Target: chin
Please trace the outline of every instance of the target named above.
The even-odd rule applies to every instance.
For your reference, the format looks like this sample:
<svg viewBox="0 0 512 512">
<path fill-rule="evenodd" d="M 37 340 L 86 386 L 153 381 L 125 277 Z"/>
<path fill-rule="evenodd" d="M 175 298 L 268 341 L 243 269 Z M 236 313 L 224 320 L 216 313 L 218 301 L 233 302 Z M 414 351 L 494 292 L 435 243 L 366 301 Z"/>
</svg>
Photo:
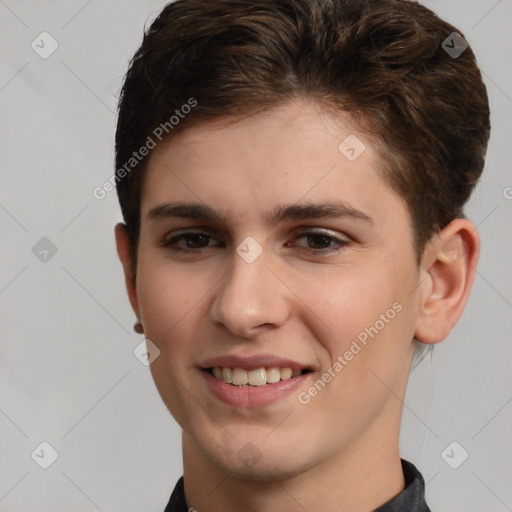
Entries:
<svg viewBox="0 0 512 512">
<path fill-rule="evenodd" d="M 229 438 L 228 445 L 218 445 L 213 448 L 211 444 L 207 449 L 203 444 L 203 452 L 214 466 L 224 473 L 236 478 L 249 481 L 270 482 L 290 478 L 298 475 L 307 470 L 309 457 L 305 451 L 282 446 L 277 447 L 268 442 L 250 441 L 251 437 L 246 434 L 243 439 Z M 301 446 L 301 441 L 298 441 L 297 446 Z M 253 439 L 258 439 L 255 435 Z"/>
<path fill-rule="evenodd" d="M 251 465 L 238 462 L 233 464 L 225 465 L 218 465 L 219 469 L 233 477 L 242 480 L 257 482 L 269 482 L 285 480 L 296 476 L 304 472 L 304 466 L 303 462 L 300 466 L 284 461 L 266 460 L 262 457 L 259 461 Z"/>
</svg>

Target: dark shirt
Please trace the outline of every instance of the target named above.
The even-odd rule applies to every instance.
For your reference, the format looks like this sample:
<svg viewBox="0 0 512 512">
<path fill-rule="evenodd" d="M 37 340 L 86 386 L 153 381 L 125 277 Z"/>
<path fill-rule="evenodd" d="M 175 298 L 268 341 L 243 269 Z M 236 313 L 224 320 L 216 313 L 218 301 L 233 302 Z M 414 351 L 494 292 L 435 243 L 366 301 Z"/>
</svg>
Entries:
<svg viewBox="0 0 512 512">
<path fill-rule="evenodd" d="M 378 508 L 375 512 L 431 512 L 425 501 L 424 494 L 424 480 L 421 474 L 412 463 L 402 459 L 402 466 L 405 482 L 405 487 L 403 491 L 389 501 Z M 183 478 L 182 476 L 177 483 L 172 494 L 169 502 L 164 512 L 188 512 L 189 509 L 185 500 Z"/>
</svg>

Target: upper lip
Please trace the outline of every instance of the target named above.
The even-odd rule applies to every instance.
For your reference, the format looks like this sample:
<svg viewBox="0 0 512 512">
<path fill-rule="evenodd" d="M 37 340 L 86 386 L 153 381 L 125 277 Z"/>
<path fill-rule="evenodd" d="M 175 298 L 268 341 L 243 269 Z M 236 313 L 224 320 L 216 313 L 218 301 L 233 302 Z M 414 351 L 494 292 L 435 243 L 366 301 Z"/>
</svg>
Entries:
<svg viewBox="0 0 512 512">
<path fill-rule="evenodd" d="M 203 361 L 199 366 L 203 369 L 218 367 L 241 368 L 247 370 L 252 370 L 265 367 L 267 368 L 271 367 L 288 368 L 295 370 L 307 370 L 312 369 L 307 365 L 282 357 L 269 354 L 259 354 L 247 356 L 237 355 L 232 354 L 214 357 Z"/>
</svg>

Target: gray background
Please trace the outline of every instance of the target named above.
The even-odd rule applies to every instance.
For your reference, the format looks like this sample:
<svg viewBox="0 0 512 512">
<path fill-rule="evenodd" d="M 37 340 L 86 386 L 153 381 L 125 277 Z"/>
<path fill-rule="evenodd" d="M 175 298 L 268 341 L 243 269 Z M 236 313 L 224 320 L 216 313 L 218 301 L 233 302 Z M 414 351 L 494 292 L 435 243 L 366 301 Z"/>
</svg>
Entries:
<svg viewBox="0 0 512 512">
<path fill-rule="evenodd" d="M 0 37 L 2 48 L 0 68 L 1 146 L 0 231 L 2 241 L 0 255 L 0 511 L 5 512 L 72 510 L 76 512 L 162 510 L 181 471 L 180 431 L 161 402 L 147 369 L 132 353 L 144 338 L 132 332 L 133 316 L 125 295 L 122 273 L 114 248 L 113 225 L 121 219 L 114 191 L 98 202 L 91 192 L 112 174 L 116 99 L 129 58 L 141 42 L 143 25 L 153 19 L 166 2 L 158 0 L 58 1 L 0 0 Z M 511 0 L 457 1 L 427 1 L 424 3 L 463 31 L 476 52 L 489 90 L 493 128 L 485 174 L 466 212 L 479 227 L 483 248 L 472 297 L 461 320 L 448 339 L 413 372 L 405 402 L 401 440 L 402 455 L 417 464 L 427 480 L 427 497 L 433 511 L 500 512 L 512 509 L 512 382 L 510 378 L 512 306 L 510 214 L 512 210 L 511 142 L 512 125 Z M 60 46 L 51 56 L 43 60 L 30 45 L 44 30 L 50 33 Z M 48 470 L 38 466 L 51 461 L 50 449 L 38 446 L 46 440 L 59 454 Z M 46 236 L 58 250 L 41 261 L 47 241 L 38 242 Z M 461 462 L 464 449 L 470 456 L 457 470 L 450 467 Z M 443 460 L 442 453 L 455 440 L 458 444 L 449 448 Z"/>
</svg>

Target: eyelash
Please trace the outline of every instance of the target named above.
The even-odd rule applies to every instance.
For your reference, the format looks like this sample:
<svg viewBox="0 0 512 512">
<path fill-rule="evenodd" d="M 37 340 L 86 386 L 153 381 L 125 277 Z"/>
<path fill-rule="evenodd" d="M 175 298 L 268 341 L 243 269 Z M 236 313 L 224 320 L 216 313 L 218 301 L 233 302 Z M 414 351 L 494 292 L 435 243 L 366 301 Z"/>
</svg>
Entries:
<svg viewBox="0 0 512 512">
<path fill-rule="evenodd" d="M 298 248 L 312 254 L 328 254 L 340 251 L 351 243 L 347 240 L 344 240 L 336 237 L 324 230 L 311 230 L 296 234 L 295 239 L 312 236 L 325 237 L 329 242 L 334 244 L 324 248 L 318 249 L 300 247 Z M 177 247 L 175 244 L 182 240 L 196 236 L 204 236 L 208 238 L 208 242 L 215 237 L 204 232 L 196 231 L 186 231 L 170 238 L 165 238 L 162 243 L 162 247 L 171 249 L 171 250 L 182 253 L 197 253 L 212 246 L 201 247 L 194 249 Z M 288 241 L 285 245 L 289 247 Z"/>
</svg>

